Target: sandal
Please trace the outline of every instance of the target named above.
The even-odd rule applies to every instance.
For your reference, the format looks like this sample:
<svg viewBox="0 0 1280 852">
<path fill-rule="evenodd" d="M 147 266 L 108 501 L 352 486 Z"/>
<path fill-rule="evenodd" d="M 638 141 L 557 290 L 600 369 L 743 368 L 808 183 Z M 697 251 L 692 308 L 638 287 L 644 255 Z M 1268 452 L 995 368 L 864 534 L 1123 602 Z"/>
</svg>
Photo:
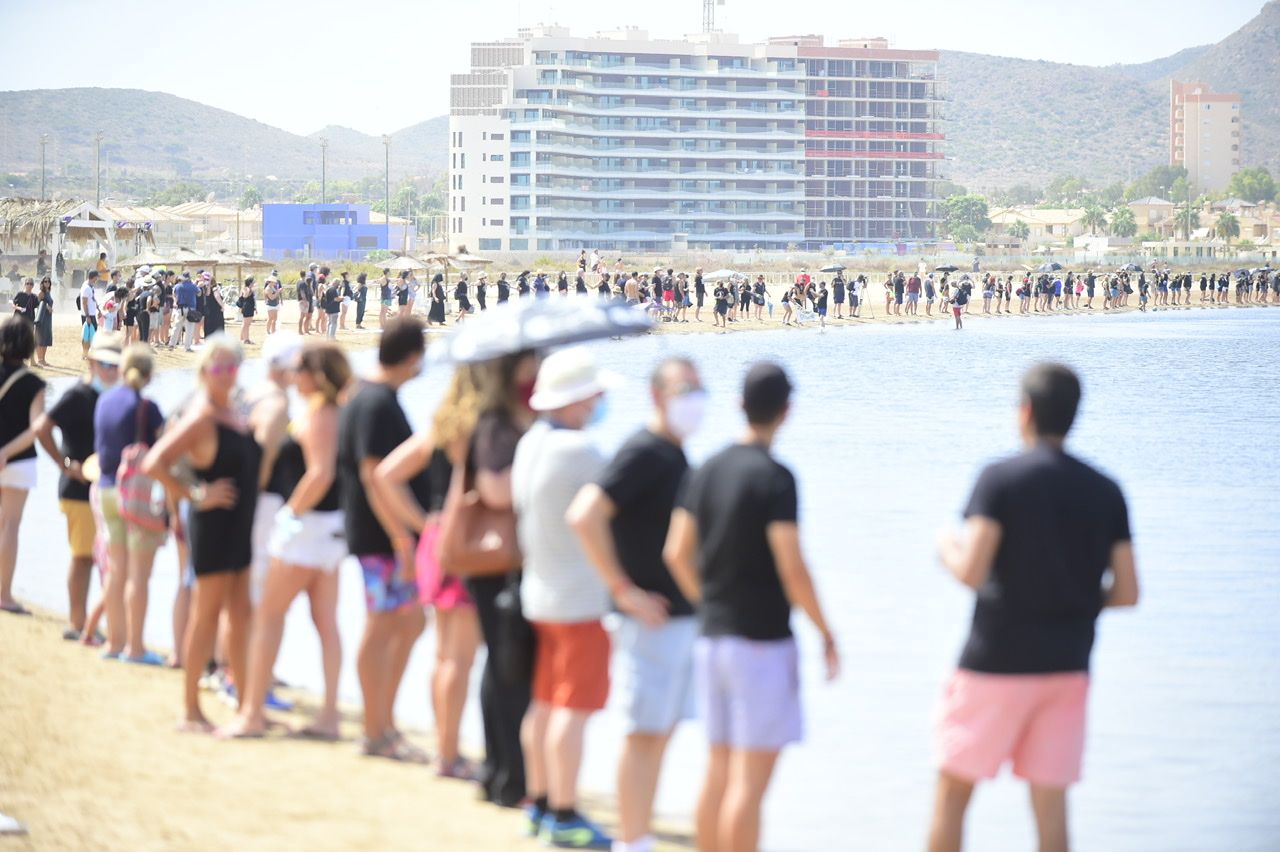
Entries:
<svg viewBox="0 0 1280 852">
<path fill-rule="evenodd" d="M 15 615 L 25 616 L 29 616 L 33 613 L 17 602 L 10 605 L 0 606 L 0 611 Z"/>
<path fill-rule="evenodd" d="M 419 764 L 427 764 L 431 761 L 425 752 L 407 741 L 397 732 L 393 731 L 375 739 L 365 741 L 362 751 L 365 756 L 383 758 L 400 762 Z"/>
</svg>

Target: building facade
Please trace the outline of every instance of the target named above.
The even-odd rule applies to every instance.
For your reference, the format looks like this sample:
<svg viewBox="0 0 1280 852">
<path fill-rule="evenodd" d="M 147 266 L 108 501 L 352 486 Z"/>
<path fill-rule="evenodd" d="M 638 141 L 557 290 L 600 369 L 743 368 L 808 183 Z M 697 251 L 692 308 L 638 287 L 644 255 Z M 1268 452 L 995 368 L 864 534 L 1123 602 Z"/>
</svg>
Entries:
<svg viewBox="0 0 1280 852">
<path fill-rule="evenodd" d="M 523 30 L 515 40 L 473 44 L 471 72 L 452 76 L 450 132 L 450 241 L 478 251 L 666 251 L 674 249 L 780 250 L 896 241 L 919 242 L 934 239 L 937 219 L 934 198 L 943 138 L 935 51 L 893 51 L 880 39 L 825 46 L 819 36 L 786 37 L 759 44 L 740 44 L 734 37 L 714 32 L 681 40 L 655 40 L 634 28 L 580 39 L 555 26 Z"/>
<path fill-rule="evenodd" d="M 263 204 L 262 209 L 262 255 L 269 259 L 303 258 L 360 260 L 374 250 L 411 251 L 416 247 L 413 228 L 406 220 L 393 216 L 390 223 L 380 214 L 371 215 L 369 206 L 360 204 Z"/>
<path fill-rule="evenodd" d="M 1218 191 L 1226 187 L 1242 163 L 1241 95 L 1214 93 L 1206 84 L 1173 80 L 1170 85 L 1170 165 L 1186 167 L 1190 186 L 1202 192 Z"/>
</svg>

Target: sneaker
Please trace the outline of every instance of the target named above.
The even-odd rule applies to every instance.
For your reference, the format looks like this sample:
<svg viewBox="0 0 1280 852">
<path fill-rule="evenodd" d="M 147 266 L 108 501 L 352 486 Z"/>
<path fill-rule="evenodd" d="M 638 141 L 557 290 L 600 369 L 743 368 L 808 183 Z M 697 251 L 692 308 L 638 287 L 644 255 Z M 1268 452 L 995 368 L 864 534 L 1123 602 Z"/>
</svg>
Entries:
<svg viewBox="0 0 1280 852">
<path fill-rule="evenodd" d="M 524 815 L 526 819 L 526 833 L 528 837 L 535 838 L 543 835 L 548 831 L 552 821 L 552 816 L 548 812 L 541 808 L 535 803 L 528 803 L 524 809 Z"/>
<path fill-rule="evenodd" d="M 555 848 L 610 850 L 612 846 L 612 839 L 599 828 L 581 815 L 576 815 L 573 819 L 566 821 L 550 819 L 546 835 L 546 843 Z"/>
<path fill-rule="evenodd" d="M 273 689 L 268 691 L 264 704 L 266 708 L 283 712 L 291 712 L 294 708 L 294 703 L 277 696 Z"/>
</svg>

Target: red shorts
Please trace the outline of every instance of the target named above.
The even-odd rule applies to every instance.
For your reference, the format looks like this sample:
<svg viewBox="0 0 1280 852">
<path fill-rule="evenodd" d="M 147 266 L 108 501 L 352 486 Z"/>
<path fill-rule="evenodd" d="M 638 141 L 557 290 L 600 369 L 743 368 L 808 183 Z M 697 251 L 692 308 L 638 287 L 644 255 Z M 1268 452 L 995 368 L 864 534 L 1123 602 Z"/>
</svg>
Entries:
<svg viewBox="0 0 1280 852">
<path fill-rule="evenodd" d="M 970 782 L 995 777 L 1004 763 L 1012 761 L 1014 774 L 1036 785 L 1063 788 L 1080 780 L 1085 734 L 1086 702 L 1090 680 L 1086 672 L 1005 675 L 984 673 L 960 669 L 951 676 L 941 701 L 935 734 L 940 770 Z"/>
<path fill-rule="evenodd" d="M 962 308 L 957 306 L 958 307 L 953 307 L 953 312 L 956 317 L 960 317 L 962 313 Z"/>
<path fill-rule="evenodd" d="M 610 638 L 600 621 L 565 623 L 531 622 L 537 639 L 532 688 L 532 700 L 574 710 L 593 711 L 604 709 L 609 690 Z"/>
</svg>

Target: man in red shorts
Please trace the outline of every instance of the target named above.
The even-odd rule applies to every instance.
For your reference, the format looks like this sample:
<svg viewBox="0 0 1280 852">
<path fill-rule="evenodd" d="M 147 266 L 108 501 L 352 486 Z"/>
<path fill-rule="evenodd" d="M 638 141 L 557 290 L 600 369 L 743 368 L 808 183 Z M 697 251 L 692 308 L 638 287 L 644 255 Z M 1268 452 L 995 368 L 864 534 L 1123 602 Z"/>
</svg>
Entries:
<svg viewBox="0 0 1280 852">
<path fill-rule="evenodd" d="M 939 545 L 941 562 L 963 583 L 978 592 L 970 635 L 940 704 L 936 734 L 940 771 L 929 848 L 932 852 L 953 852 L 961 848 L 965 812 L 976 782 L 993 777 L 1010 761 L 1014 774 L 1028 782 L 1042 852 L 1067 852 L 1066 788 L 1079 780 L 1083 753 L 1089 661 L 1097 615 L 1105 607 L 1133 607 L 1138 601 L 1138 586 L 1125 499 L 1117 483 L 1065 452 L 1064 443 L 1082 395 L 1077 375 L 1060 364 L 1039 364 L 1022 378 L 1018 420 L 1026 451 L 983 470 L 970 498 L 961 534 L 945 534 Z"/>
</svg>

